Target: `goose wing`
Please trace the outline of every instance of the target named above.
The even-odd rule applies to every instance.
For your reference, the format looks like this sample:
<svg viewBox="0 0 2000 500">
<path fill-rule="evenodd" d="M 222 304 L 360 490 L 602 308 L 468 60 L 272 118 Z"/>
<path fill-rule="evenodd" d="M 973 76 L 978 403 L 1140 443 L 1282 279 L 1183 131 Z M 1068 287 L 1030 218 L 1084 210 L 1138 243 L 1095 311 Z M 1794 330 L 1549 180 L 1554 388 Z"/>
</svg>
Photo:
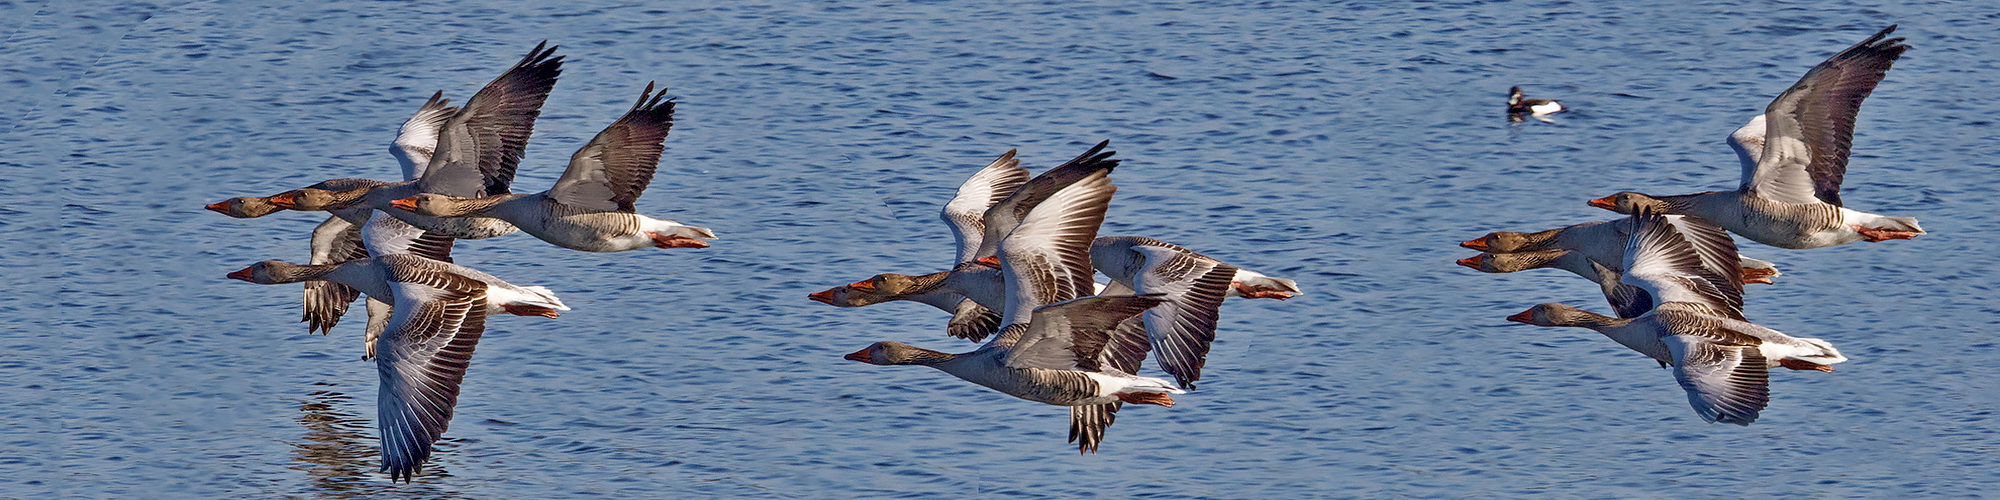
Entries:
<svg viewBox="0 0 2000 500">
<path fill-rule="evenodd" d="M 1691 405 L 1706 421 L 1747 425 L 1756 419 L 1769 400 L 1767 362 L 1759 349 L 1760 339 L 1727 328 L 1726 321 L 1698 310 L 1672 303 L 1655 312 L 1655 316 L 1664 329 L 1661 340 L 1673 360 L 1675 378 L 1687 393 Z"/>
<path fill-rule="evenodd" d="M 1116 153 L 1102 151 L 1110 141 L 1103 141 L 1081 155 L 1028 181 L 1013 193 L 990 207 L 983 216 L 984 232 L 977 251 L 973 255 L 974 259 L 997 255 L 1001 240 L 1023 222 L 1030 212 L 1050 197 L 1071 185 L 1098 172 L 1107 173 L 1118 165 L 1119 160 L 1109 158 Z"/>
<path fill-rule="evenodd" d="M 378 257 L 386 255 L 409 254 L 443 262 L 451 262 L 450 253 L 455 240 L 442 234 L 423 231 L 378 209 L 360 229 L 361 238 L 369 256 Z"/>
<path fill-rule="evenodd" d="M 1167 300 L 1162 294 L 1131 296 L 1089 296 L 1036 308 L 1033 321 L 1023 328 L 1018 342 L 1013 344 L 1003 362 L 1009 368 L 1028 369 L 1076 370 L 1094 372 L 1115 370 L 1123 358 L 1118 351 L 1106 357 L 1106 349 L 1129 350 L 1130 340 L 1119 337 L 1120 326 L 1135 316 Z M 1130 337 L 1132 332 L 1127 328 L 1123 336 Z"/>
<path fill-rule="evenodd" d="M 950 228 L 955 238 L 957 253 L 954 265 L 976 259 L 985 231 L 984 216 L 989 209 L 1012 194 L 1029 181 L 1029 174 L 1026 169 L 1019 166 L 1019 160 L 1015 159 L 1016 150 L 1010 150 L 967 179 L 958 189 L 956 194 L 942 209 L 940 217 Z"/>
<path fill-rule="evenodd" d="M 675 103 L 666 99 L 665 89 L 654 95 L 654 83 L 650 81 L 638 100 L 628 112 L 594 137 L 592 141 L 572 155 L 568 168 L 548 192 L 549 196 L 566 205 L 598 211 L 636 212 L 634 203 L 653 179 L 663 150 L 663 142 L 671 127 Z"/>
<path fill-rule="evenodd" d="M 1822 203 L 1841 205 L 1839 190 L 1847 167 L 1856 115 L 1861 104 L 1885 76 L 1893 62 L 1910 47 L 1902 44 L 1903 38 L 1885 38 L 1897 28 L 1893 24 L 1817 65 L 1768 105 L 1763 115 L 1767 123 L 1761 155 L 1754 170 L 1743 178 L 1742 190 L 1765 198 L 1786 203 Z"/>
<path fill-rule="evenodd" d="M 1174 376 L 1181 386 L 1191 388 L 1199 378 L 1219 319 L 1219 308 L 1237 271 L 1234 267 L 1178 247 L 1151 245 L 1136 245 L 1132 249 L 1143 256 L 1144 265 L 1136 277 L 1136 291 L 1142 294 L 1163 294 L 1167 302 L 1145 312 L 1142 316 L 1155 358 L 1162 370 Z"/>
<path fill-rule="evenodd" d="M 404 180 L 415 180 L 422 176 L 431 159 L 439 141 L 439 130 L 450 117 L 457 113 L 459 108 L 448 106 L 450 100 L 442 98 L 442 91 L 438 91 L 412 116 L 402 126 L 390 149 L 391 154 L 397 158 L 402 169 Z"/>
<path fill-rule="evenodd" d="M 302 322 L 309 322 L 309 332 L 329 333 L 361 293 L 354 288 L 328 280 L 313 280 L 304 282 Z M 353 224 L 337 216 L 331 216 L 313 230 L 310 242 L 309 264 L 333 264 L 370 257 L 363 246 L 360 230 Z"/>
<path fill-rule="evenodd" d="M 1686 238 L 1662 215 L 1647 209 L 1641 209 L 1632 215 L 1634 231 L 1626 246 L 1621 282 L 1644 290 L 1652 298 L 1654 309 L 1667 302 L 1683 302 L 1702 305 L 1732 319 L 1743 319 L 1740 284 L 1733 283 L 1729 277 L 1717 275 L 1703 266 L 1701 257 Z"/>
<path fill-rule="evenodd" d="M 448 426 L 470 358 L 483 331 L 487 297 L 485 285 L 475 280 L 446 273 L 394 273 L 390 286 L 395 299 L 394 312 L 379 343 L 376 360 L 379 372 L 378 421 L 383 459 L 382 470 L 391 474 L 392 480 L 412 478 L 429 456 L 433 445 Z"/>
<path fill-rule="evenodd" d="M 1017 226 L 998 241 L 998 255 L 1005 280 L 1006 304 L 1002 312 L 1004 325 L 1027 322 L 1036 307 L 1094 294 L 1094 273 L 1091 263 L 1089 249 L 1116 189 L 1109 178 L 1107 170 L 1097 170 L 1054 192 L 1025 215 Z"/>
<path fill-rule="evenodd" d="M 421 191 L 459 197 L 480 197 L 507 193 L 541 107 L 552 89 L 561 70 L 562 56 L 551 57 L 555 49 L 543 42 L 513 67 L 480 90 L 442 125 L 434 154 L 419 180 Z"/>
</svg>

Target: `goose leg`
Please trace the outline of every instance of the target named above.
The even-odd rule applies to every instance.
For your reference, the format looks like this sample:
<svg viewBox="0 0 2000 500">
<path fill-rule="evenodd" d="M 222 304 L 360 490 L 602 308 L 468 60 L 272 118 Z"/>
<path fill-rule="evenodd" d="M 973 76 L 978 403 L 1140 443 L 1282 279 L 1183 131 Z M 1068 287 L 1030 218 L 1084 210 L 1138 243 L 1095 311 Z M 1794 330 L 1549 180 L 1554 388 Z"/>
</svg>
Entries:
<svg viewBox="0 0 2000 500">
<path fill-rule="evenodd" d="M 1784 359 L 1779 361 L 1780 366 L 1793 370 L 1815 370 L 1825 372 L 1834 372 L 1833 368 L 1830 366 L 1797 359 Z"/>
<path fill-rule="evenodd" d="M 1165 393 L 1147 392 L 1133 392 L 1129 393 L 1120 393 L 1113 395 L 1124 402 L 1132 404 L 1150 404 L 1168 407 L 1173 406 L 1174 402 L 1170 395 Z"/>
<path fill-rule="evenodd" d="M 1231 285 L 1242 297 L 1250 299 L 1269 298 L 1283 300 L 1292 297 L 1293 293 L 1270 288 L 1249 286 L 1239 282 L 1232 282 Z"/>
<path fill-rule="evenodd" d="M 1752 268 L 1741 268 L 1741 275 L 1744 283 L 1750 283 L 1773 284 L 1771 277 L 1777 274 L 1776 272 L 1768 269 Z"/>
<path fill-rule="evenodd" d="M 1910 239 L 1924 233 L 1871 228 L 1855 225 L 1854 229 L 1863 236 L 1866 241 L 1873 242 L 1877 242 L 1896 239 Z"/>
<path fill-rule="evenodd" d="M 649 232 L 645 234 L 654 241 L 657 248 L 705 248 L 711 246 L 707 243 L 698 239 L 675 235 L 666 235 L 658 233 Z"/>
<path fill-rule="evenodd" d="M 528 305 L 508 304 L 501 307 L 506 311 L 511 314 L 519 316 L 541 316 L 551 318 L 559 317 L 559 313 L 554 309 L 546 307 Z"/>
</svg>

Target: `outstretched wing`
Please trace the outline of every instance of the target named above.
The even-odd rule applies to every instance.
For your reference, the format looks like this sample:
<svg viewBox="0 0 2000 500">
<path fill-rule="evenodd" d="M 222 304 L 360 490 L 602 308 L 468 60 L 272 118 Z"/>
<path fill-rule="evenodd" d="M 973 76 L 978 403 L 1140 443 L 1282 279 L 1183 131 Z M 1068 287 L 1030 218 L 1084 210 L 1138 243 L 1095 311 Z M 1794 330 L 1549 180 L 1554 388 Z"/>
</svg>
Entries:
<svg viewBox="0 0 2000 500">
<path fill-rule="evenodd" d="M 1841 205 L 1839 190 L 1847 167 L 1856 115 L 1861 104 L 1885 76 L 1893 62 L 1910 47 L 1902 44 L 1903 38 L 1884 38 L 1897 27 L 1892 25 L 1817 65 L 1768 105 L 1763 115 L 1767 122 L 1763 152 L 1754 171 L 1743 179 L 1742 189 L 1764 198 L 1787 203 L 1823 203 Z"/>
<path fill-rule="evenodd" d="M 1743 319 L 1740 281 L 1732 282 L 1732 277 L 1718 275 L 1703 265 L 1702 257 L 1682 234 L 1661 214 L 1642 208 L 1632 214 L 1634 231 L 1627 244 L 1623 265 L 1625 271 L 1620 282 L 1641 288 L 1652 297 L 1654 308 L 1668 302 L 1684 302 L 1703 305 L 1730 319 Z"/>
<path fill-rule="evenodd" d="M 595 136 L 592 141 L 572 155 L 568 168 L 548 192 L 551 197 L 564 204 L 597 211 L 635 212 L 634 203 L 652 181 L 663 150 L 663 142 L 671 127 L 675 103 L 666 99 L 665 89 L 654 95 L 654 82 L 649 82 L 639 99 L 627 113 Z"/>
<path fill-rule="evenodd" d="M 1668 335 L 1661 338 L 1674 360 L 1674 375 L 1679 384 L 1686 392 L 1691 406 L 1705 421 L 1746 425 L 1754 421 L 1769 402 L 1767 362 L 1755 345 L 1726 345 L 1706 337 L 1691 335 Z"/>
<path fill-rule="evenodd" d="M 1103 353 L 1107 347 L 1113 345 L 1115 330 L 1129 319 L 1166 300 L 1162 295 L 1096 296 L 1080 298 L 1038 308 L 1034 313 L 1034 319 L 1024 328 L 1017 328 L 1020 332 L 1018 342 L 1012 343 L 1004 362 L 1006 367 L 1023 369 L 1034 368 L 1059 370 L 1104 371 Z"/>
<path fill-rule="evenodd" d="M 1152 344 L 1152 351 L 1162 370 L 1174 376 L 1179 385 L 1191 388 L 1199 378 L 1219 319 L 1219 308 L 1238 269 L 1180 248 L 1146 245 L 1131 247 L 1143 256 L 1144 265 L 1136 278 L 1137 292 L 1144 294 L 1164 294 L 1167 302 L 1144 313 L 1142 318 Z"/>
<path fill-rule="evenodd" d="M 1085 153 L 1034 178 L 987 210 L 983 216 L 984 232 L 979 248 L 973 255 L 973 259 L 996 256 L 1001 240 L 1023 222 L 1030 212 L 1050 197 L 1064 188 L 1098 172 L 1108 173 L 1119 164 L 1119 160 L 1111 159 L 1115 152 L 1103 152 L 1109 141 L 1103 141 Z"/>
<path fill-rule="evenodd" d="M 439 131 L 445 122 L 457 112 L 458 108 L 448 106 L 450 100 L 442 98 L 442 91 L 438 91 L 411 117 L 403 124 L 390 149 L 391 154 L 397 158 L 402 168 L 403 180 L 415 180 L 421 177 L 436 149 L 439 139 Z"/>
<path fill-rule="evenodd" d="M 1069 441 L 1077 444 L 1081 453 L 1096 453 L 1107 429 L 1115 422 L 1115 414 L 1122 406 L 1121 401 L 1102 404 L 1070 407 L 1071 412 Z"/>
<path fill-rule="evenodd" d="M 958 189 L 957 193 L 942 209 L 940 217 L 950 228 L 955 238 L 957 253 L 954 265 L 976 259 L 985 230 L 984 217 L 988 209 L 1014 193 L 1029 180 L 1029 172 L 1019 166 L 1015 150 L 1009 150 L 965 181 Z"/>
<path fill-rule="evenodd" d="M 309 322 L 309 332 L 329 333 L 349 308 L 352 302 L 361 295 L 359 291 L 351 287 L 327 280 L 313 280 L 304 282 L 302 322 Z M 338 216 L 331 216 L 316 228 L 311 235 L 309 265 L 334 264 L 369 257 L 362 244 L 361 234 L 358 227 Z"/>
<path fill-rule="evenodd" d="M 448 426 L 469 360 L 483 331 L 487 298 L 485 285 L 473 279 L 440 273 L 425 282 L 390 282 L 395 299 L 394 312 L 378 347 L 376 360 L 379 372 L 378 419 L 383 458 L 382 469 L 396 479 L 408 479 L 418 472 L 432 450 L 432 446 Z"/>
<path fill-rule="evenodd" d="M 1000 241 L 998 253 L 1006 289 L 1006 304 L 1003 311 L 1003 324 L 1027 322 L 1036 307 L 1094 294 L 1095 288 L 1089 249 L 1117 188 L 1110 181 L 1107 170 L 1097 170 L 1057 191 L 1039 203 Z"/>
<path fill-rule="evenodd" d="M 421 191 L 459 197 L 480 197 L 507 193 L 542 105 L 551 91 L 561 71 L 562 56 L 551 57 L 556 47 L 548 47 L 545 40 L 516 65 L 476 93 L 442 126 L 435 153 L 419 180 Z"/>
</svg>

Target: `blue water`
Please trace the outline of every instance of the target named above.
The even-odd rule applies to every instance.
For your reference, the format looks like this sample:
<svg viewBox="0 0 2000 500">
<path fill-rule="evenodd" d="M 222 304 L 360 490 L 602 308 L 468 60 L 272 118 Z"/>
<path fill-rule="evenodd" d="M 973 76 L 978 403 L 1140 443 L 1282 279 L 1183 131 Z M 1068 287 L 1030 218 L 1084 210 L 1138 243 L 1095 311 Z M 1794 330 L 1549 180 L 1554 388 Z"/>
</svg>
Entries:
<svg viewBox="0 0 2000 500">
<path fill-rule="evenodd" d="M 1372 2 L 1201 2 L 1170 6 L 1100 2 L 442 2 L 275 6 L 239 1 L 146 4 L 0 1 L 0 248 L 5 248 L 0 363 L 0 497 L 776 497 L 1115 496 L 1289 498 L 1321 496 L 1822 497 L 1978 494 L 2000 485 L 2000 371 L 1994 282 L 1996 59 L 2000 34 L 1990 2 L 1815 2 L 1454 2 L 1392 7 Z M 295 286 L 259 287 L 221 275 L 267 257 L 302 260 L 311 214 L 232 220 L 200 209 L 229 195 L 268 194 L 333 177 L 397 175 L 385 148 L 396 126 L 435 89 L 461 101 L 543 38 L 569 58 L 519 175 L 520 189 L 545 189 L 575 148 L 623 111 L 649 79 L 669 86 L 682 102 L 662 166 L 640 211 L 713 228 L 724 238 L 708 249 L 587 255 L 519 236 L 460 244 L 459 262 L 556 291 L 575 309 L 559 319 L 495 318 L 478 349 L 453 423 L 424 477 L 402 486 L 375 472 L 374 366 L 362 360 L 358 313 L 329 336 L 305 335 Z M 1834 341 L 1852 359 L 1835 373 L 1774 373 L 1772 406 L 1749 428 L 1701 423 L 1664 370 L 1587 330 L 1527 328 L 1501 319 L 1540 301 L 1563 301 L 1605 310 L 1590 284 L 1555 271 L 1488 276 L 1452 265 L 1459 241 L 1497 229 L 1532 230 L 1612 217 L 1582 201 L 1625 189 L 1672 193 L 1733 187 L 1738 169 L 1721 139 L 1816 62 L 1891 22 L 1914 46 L 1863 108 L 1844 197 L 1856 209 L 1920 218 L 1932 234 L 1913 240 L 1793 252 L 1747 244 L 1744 253 L 1778 263 L 1785 275 L 1748 293 L 1748 316 L 1777 330 Z M 943 315 L 915 303 L 842 310 L 807 301 L 804 294 L 885 271 L 925 272 L 947 264 L 950 239 L 934 212 L 964 177 L 1009 147 L 1040 171 L 1104 138 L 1126 159 L 1105 233 L 1154 236 L 1299 283 L 1310 293 L 1289 301 L 1229 302 L 1204 384 L 1173 408 L 1128 408 L 1097 455 L 1076 455 L 1062 409 L 1006 398 L 928 369 L 846 363 L 839 356 L 881 339 L 961 351 L 972 345 L 941 336 Z M 1551 123 L 1508 124 L 1501 105 L 1510 84 L 1574 107 Z"/>
</svg>

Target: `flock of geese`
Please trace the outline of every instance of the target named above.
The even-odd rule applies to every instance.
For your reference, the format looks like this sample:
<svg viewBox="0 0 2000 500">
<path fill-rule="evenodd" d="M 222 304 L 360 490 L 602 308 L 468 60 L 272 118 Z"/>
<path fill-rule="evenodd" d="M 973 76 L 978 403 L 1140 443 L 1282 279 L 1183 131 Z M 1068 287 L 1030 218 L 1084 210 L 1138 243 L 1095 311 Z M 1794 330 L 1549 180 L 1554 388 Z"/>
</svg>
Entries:
<svg viewBox="0 0 2000 500">
<path fill-rule="evenodd" d="M 378 419 L 384 471 L 405 482 L 420 470 L 450 420 L 469 361 L 489 315 L 558 317 L 568 307 L 545 287 L 518 285 L 452 262 L 453 241 L 526 233 L 564 248 L 593 252 L 707 247 L 711 230 L 638 214 L 634 204 L 654 175 L 676 104 L 649 83 L 629 110 L 574 153 L 556 185 L 536 194 L 513 193 L 511 183 L 542 105 L 559 77 L 563 60 L 545 42 L 457 108 L 437 92 L 402 126 L 391 150 L 402 166 L 402 180 L 333 179 L 270 196 L 232 198 L 206 207 L 236 218 L 256 218 L 286 210 L 330 213 L 311 235 L 308 264 L 267 260 L 227 275 L 258 284 L 305 283 L 303 320 L 312 332 L 329 333 L 356 298 L 367 297 L 366 358 L 375 360 L 379 372 Z M 984 344 L 957 355 L 890 341 L 877 342 L 844 357 L 873 365 L 923 365 L 1017 398 L 1070 408 L 1070 439 L 1081 452 L 1096 452 L 1122 404 L 1169 406 L 1200 379 L 1226 297 L 1287 299 L 1301 292 L 1295 282 L 1250 271 L 1155 238 L 1097 235 L 1116 189 L 1109 174 L 1120 164 L 1105 142 L 1033 178 L 1010 150 L 974 173 L 943 206 L 941 217 L 956 238 L 956 251 L 948 269 L 917 275 L 887 273 L 808 295 L 811 300 L 845 308 L 909 300 L 948 312 L 946 335 Z M 1597 282 L 1618 316 L 1599 315 L 1561 304 L 1542 304 L 1507 319 L 1536 325 L 1589 327 L 1670 367 L 1698 413 L 1709 421 L 1748 424 L 1768 402 L 1767 368 L 1826 371 L 1845 358 L 1826 341 L 1794 337 L 1750 323 L 1743 315 L 1742 284 L 1771 282 L 1778 272 L 1771 263 L 1741 256 L 1726 231 L 1781 248 L 1812 248 L 1923 235 L 1914 219 L 1870 214 L 1841 207 L 1838 191 L 1846 166 L 1856 110 L 1907 46 L 1886 37 L 1894 25 L 1815 67 L 1729 139 L 1744 164 L 1739 189 L 1675 196 L 1620 193 L 1589 202 L 1631 217 L 1531 233 L 1496 232 L 1462 245 L 1485 253 L 1458 262 L 1491 273 L 1553 266 Z M 1526 99 L 1517 87 L 1510 92 L 1510 114 L 1543 115 L 1563 110 L 1554 100 Z M 1136 375 L 1149 352 L 1171 380 Z"/>
<path fill-rule="evenodd" d="M 1750 322 L 1744 315 L 1743 284 L 1770 283 L 1779 273 L 1772 263 L 1741 256 L 1729 232 L 1775 248 L 1803 249 L 1911 238 L 1925 233 L 1913 218 L 1878 215 L 1844 208 L 1839 193 L 1848 162 L 1856 114 L 1860 106 L 1907 47 L 1901 38 L 1885 38 L 1897 28 L 1892 25 L 1817 65 L 1726 140 L 1737 152 L 1743 171 L 1738 189 L 1669 196 L 1623 192 L 1588 201 L 1590 205 L 1630 215 L 1623 219 L 1587 223 L 1532 233 L 1497 232 L 1460 244 L 1483 253 L 1457 262 L 1483 272 L 1502 273 L 1539 268 L 1564 269 L 1597 283 L 1617 317 L 1604 316 L 1559 303 L 1543 303 L 1506 319 L 1534 325 L 1590 328 L 1671 368 L 1694 410 L 1706 421 L 1749 425 L 1769 403 L 1768 368 L 1826 371 L 1847 358 L 1825 340 L 1795 337 Z M 1518 87 L 1510 97 L 1510 112 L 1523 105 Z"/>
<path fill-rule="evenodd" d="M 402 165 L 402 182 L 336 178 L 268 197 L 239 197 L 208 205 L 207 209 L 238 218 L 255 218 L 286 210 L 330 212 L 330 216 L 312 232 L 307 265 L 269 259 L 226 276 L 258 284 L 305 283 L 304 318 L 312 332 L 328 333 L 358 296 L 367 296 L 366 358 L 375 359 L 379 373 L 378 418 L 384 471 L 405 482 L 418 472 L 450 421 L 463 377 L 489 314 L 556 317 L 569 308 L 545 287 L 518 285 L 452 262 L 451 252 L 455 239 L 484 239 L 522 231 L 561 247 L 594 252 L 615 252 L 647 248 L 703 248 L 715 235 L 707 229 L 637 214 L 633 204 L 653 178 L 672 119 L 675 104 L 649 83 L 632 108 L 576 151 L 555 186 L 536 194 L 510 193 L 510 185 L 540 109 L 560 75 L 562 60 L 545 42 L 456 109 L 436 93 L 402 126 L 390 150 Z"/>
</svg>

